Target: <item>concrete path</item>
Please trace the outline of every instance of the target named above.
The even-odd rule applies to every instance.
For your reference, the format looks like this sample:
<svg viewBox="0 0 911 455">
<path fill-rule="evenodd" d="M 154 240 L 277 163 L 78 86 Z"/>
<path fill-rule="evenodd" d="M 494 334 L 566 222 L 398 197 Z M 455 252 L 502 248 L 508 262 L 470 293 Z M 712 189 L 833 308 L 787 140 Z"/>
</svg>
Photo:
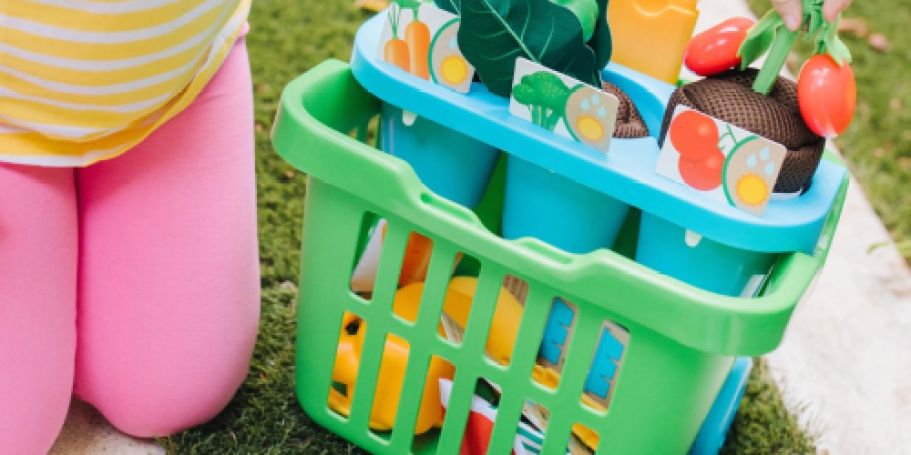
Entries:
<svg viewBox="0 0 911 455">
<path fill-rule="evenodd" d="M 768 357 L 774 376 L 784 390 L 787 404 L 818 437 L 821 448 L 835 454 L 874 454 L 911 452 L 911 293 L 911 274 L 856 182 L 852 182 L 844 214 L 827 267 L 819 278 L 814 291 L 797 309 L 782 347 Z M 74 401 L 65 427 L 51 454 L 111 454 L 140 455 L 165 453 L 162 449 L 149 442 L 132 439 L 114 430 L 99 414 L 83 403 Z M 700 29 L 708 28 L 726 17 L 751 15 L 743 0 L 700 0 Z"/>
<path fill-rule="evenodd" d="M 72 404 L 63 429 L 50 454 L 55 455 L 109 454 L 114 455 L 163 455 L 165 450 L 151 442 L 139 440 L 126 436 L 110 426 L 104 418 L 90 406 L 80 401 L 74 400 Z"/>
</svg>

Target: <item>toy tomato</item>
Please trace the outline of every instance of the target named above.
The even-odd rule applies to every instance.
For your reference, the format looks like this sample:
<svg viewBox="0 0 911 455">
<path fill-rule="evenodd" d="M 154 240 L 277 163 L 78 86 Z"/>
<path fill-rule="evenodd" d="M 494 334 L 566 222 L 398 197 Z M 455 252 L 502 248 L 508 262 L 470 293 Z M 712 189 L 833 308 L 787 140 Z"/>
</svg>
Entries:
<svg viewBox="0 0 911 455">
<path fill-rule="evenodd" d="M 718 150 L 719 134 L 717 126 L 713 119 L 696 111 L 688 110 L 677 115 L 669 127 L 668 135 L 674 148 L 681 154 L 682 159 L 697 162 L 703 161 L 710 157 L 712 153 Z"/>
<path fill-rule="evenodd" d="M 702 76 L 709 76 L 721 73 L 739 65 L 741 61 L 738 51 L 746 38 L 749 30 L 756 23 L 750 18 L 731 18 L 693 37 L 689 44 L 685 58 L 685 65 L 693 72 Z"/>
<path fill-rule="evenodd" d="M 800 72 L 798 83 L 798 100 L 801 113 L 806 124 L 815 133 L 824 137 L 833 137 L 844 131 L 850 124 L 855 111 L 856 99 L 856 82 L 852 67 L 847 63 L 840 65 L 829 55 L 815 55 L 805 63 Z"/>
<path fill-rule="evenodd" d="M 697 190 L 706 191 L 712 190 L 720 186 L 722 182 L 722 174 L 725 158 L 722 152 L 717 147 L 706 159 L 697 161 L 681 158 L 678 163 L 678 168 L 682 178 L 686 183 Z"/>
</svg>

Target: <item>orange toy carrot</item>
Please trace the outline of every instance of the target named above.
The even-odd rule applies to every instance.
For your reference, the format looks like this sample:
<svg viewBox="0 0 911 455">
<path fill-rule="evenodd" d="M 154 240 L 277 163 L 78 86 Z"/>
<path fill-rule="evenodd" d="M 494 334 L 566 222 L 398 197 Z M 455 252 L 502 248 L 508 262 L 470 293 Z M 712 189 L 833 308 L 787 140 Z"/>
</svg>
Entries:
<svg viewBox="0 0 911 455">
<path fill-rule="evenodd" d="M 384 50 L 384 57 L 386 61 L 395 65 L 401 68 L 407 72 L 410 72 L 409 51 L 408 45 L 404 40 L 393 38 L 386 43 Z"/>
<path fill-rule="evenodd" d="M 408 72 L 411 70 L 409 47 L 406 41 L 398 38 L 398 28 L 401 15 L 401 8 L 393 3 L 392 9 L 388 14 L 392 35 L 384 46 L 384 60 L 395 65 Z"/>
<path fill-rule="evenodd" d="M 428 60 L 430 37 L 430 32 L 428 26 L 419 20 L 419 10 L 420 4 L 412 9 L 413 15 L 413 21 L 406 27 L 405 34 L 405 41 L 407 42 L 410 52 L 410 65 L 412 73 L 426 80 L 429 79 Z"/>
</svg>

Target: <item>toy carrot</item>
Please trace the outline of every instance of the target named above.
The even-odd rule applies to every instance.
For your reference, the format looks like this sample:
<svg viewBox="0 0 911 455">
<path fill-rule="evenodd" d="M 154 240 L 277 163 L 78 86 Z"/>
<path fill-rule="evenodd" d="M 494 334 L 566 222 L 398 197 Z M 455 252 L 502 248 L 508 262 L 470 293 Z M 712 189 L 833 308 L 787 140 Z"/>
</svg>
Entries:
<svg viewBox="0 0 911 455">
<path fill-rule="evenodd" d="M 388 13 L 388 17 L 392 31 L 392 35 L 384 46 L 384 60 L 395 65 L 409 73 L 411 66 L 410 61 L 409 47 L 406 41 L 398 38 L 398 31 L 401 14 L 401 8 L 394 3 Z"/>
<path fill-rule="evenodd" d="M 420 2 L 414 2 L 414 6 L 411 9 L 413 13 L 413 21 L 406 27 L 405 34 L 405 40 L 408 45 L 410 52 L 410 65 L 412 73 L 426 80 L 429 79 L 428 60 L 430 37 L 430 32 L 428 26 L 424 23 L 420 21 L 419 14 Z"/>
</svg>

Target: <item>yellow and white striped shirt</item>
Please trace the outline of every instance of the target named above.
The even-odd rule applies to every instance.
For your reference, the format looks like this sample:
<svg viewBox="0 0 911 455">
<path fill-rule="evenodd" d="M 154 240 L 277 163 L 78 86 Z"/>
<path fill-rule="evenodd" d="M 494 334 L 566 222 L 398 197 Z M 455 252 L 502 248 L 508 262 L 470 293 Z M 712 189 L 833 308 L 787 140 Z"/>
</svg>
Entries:
<svg viewBox="0 0 911 455">
<path fill-rule="evenodd" d="M 140 142 L 159 126 L 189 105 L 220 67 L 245 23 L 252 0 L 0 0 L 0 162 L 56 166 L 82 166 L 116 156 Z"/>
</svg>

